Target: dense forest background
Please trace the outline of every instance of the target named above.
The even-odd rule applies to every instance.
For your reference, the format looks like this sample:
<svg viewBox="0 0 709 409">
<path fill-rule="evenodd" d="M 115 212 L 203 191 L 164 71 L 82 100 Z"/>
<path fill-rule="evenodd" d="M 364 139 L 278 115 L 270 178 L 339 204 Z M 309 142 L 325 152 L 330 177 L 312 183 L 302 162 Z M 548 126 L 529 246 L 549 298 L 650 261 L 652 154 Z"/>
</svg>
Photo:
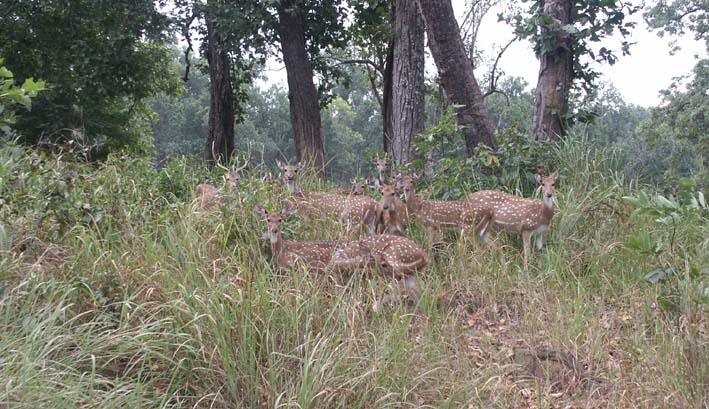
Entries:
<svg viewBox="0 0 709 409">
<path fill-rule="evenodd" d="M 326 175 L 339 182 L 368 171 L 372 154 L 394 148 L 385 146 L 393 131 L 391 99 L 407 97 L 391 92 L 392 53 L 417 53 L 424 61 L 424 47 L 409 45 L 403 52 L 395 39 L 407 25 L 394 12 L 396 4 L 384 1 L 355 2 L 319 1 L 278 5 L 247 0 L 234 7 L 215 1 L 203 3 L 184 0 L 170 3 L 143 1 L 133 4 L 100 2 L 97 8 L 79 1 L 69 3 L 9 1 L 1 32 L 6 41 L 0 47 L 3 63 L 18 84 L 31 77 L 48 85 L 34 100 L 32 110 L 21 108 L 16 122 L 4 132 L 4 139 L 19 137 L 22 143 L 48 145 L 70 141 L 86 146 L 96 160 L 119 148 L 150 154 L 157 165 L 176 155 L 199 155 L 244 153 L 249 145 L 268 166 L 277 159 L 298 161 L 309 146 L 326 160 Z M 628 104 L 610 82 L 597 73 L 599 64 L 611 64 L 633 49 L 631 44 L 609 37 L 613 32 L 627 34 L 637 26 L 628 16 L 643 14 L 646 27 L 668 35 L 692 35 L 706 41 L 704 8 L 685 2 L 653 4 L 642 10 L 631 3 L 575 2 L 572 20 L 560 27 L 561 38 L 539 19 L 541 2 L 526 9 L 515 3 L 474 1 L 466 3 L 466 18 L 459 32 L 470 61 L 487 74 L 477 79 L 484 96 L 485 122 L 494 128 L 493 153 L 503 158 L 506 149 L 534 151 L 533 142 L 538 139 L 539 92 L 522 79 L 506 76 L 495 55 L 498 50 L 480 50 L 476 35 L 482 19 L 491 10 L 506 10 L 497 17 L 517 35 L 513 41 L 531 41 L 538 53 L 553 33 L 557 41 L 573 43 L 574 55 L 553 57 L 572 65 L 562 94 L 555 96 L 563 105 L 547 105 L 561 114 L 552 137 L 587 138 L 595 147 L 609 147 L 614 153 L 614 168 L 630 178 L 669 189 L 682 177 L 691 177 L 706 187 L 708 60 L 699 57 L 696 66 L 663 91 L 663 103 L 654 109 Z M 420 101 L 405 140 L 404 157 L 394 159 L 395 164 L 413 162 L 432 171 L 441 158 L 469 160 L 477 143 L 469 133 L 477 125 L 464 123 L 459 103 L 437 76 L 425 78 L 409 85 L 396 84 L 393 90 L 406 89 Z M 286 37 L 279 11 L 306 10 L 294 24 L 304 30 L 304 60 L 310 71 L 292 82 L 315 85 L 317 102 L 290 105 L 288 86 L 270 84 L 263 70 L 267 61 L 283 60 Z M 321 130 L 313 140 L 296 125 L 320 116 Z M 209 86 L 222 80 L 220 96 Z M 526 159 L 531 169 L 539 158 L 531 154 Z M 457 111 L 458 125 L 444 122 Z M 483 173 L 500 175 L 501 170 L 488 167 Z M 286 71 L 294 74 L 296 64 L 286 62 Z M 302 104 L 316 113 L 295 110 Z M 422 43 L 424 34 L 420 31 L 415 40 Z M 423 62 L 414 70 L 423 75 Z M 223 65 L 222 78 L 214 69 Z M 217 151 L 210 153 L 209 140 Z M 407 116 L 397 111 L 394 118 Z M 413 20 L 422 29 L 423 21 Z"/>
</svg>

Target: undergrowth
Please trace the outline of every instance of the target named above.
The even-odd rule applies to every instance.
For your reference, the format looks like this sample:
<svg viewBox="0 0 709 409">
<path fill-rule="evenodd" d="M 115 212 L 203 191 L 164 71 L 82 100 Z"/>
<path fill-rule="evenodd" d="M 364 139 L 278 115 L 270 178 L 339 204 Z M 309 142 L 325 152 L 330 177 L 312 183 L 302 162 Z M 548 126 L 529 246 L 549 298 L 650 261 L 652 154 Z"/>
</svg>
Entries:
<svg viewBox="0 0 709 409">
<path fill-rule="evenodd" d="M 543 249 L 528 272 L 522 271 L 520 238 L 498 233 L 489 245 L 478 247 L 451 234 L 438 235 L 435 246 L 417 225 L 410 228 L 410 236 L 433 253 L 434 264 L 425 275 L 418 306 L 399 298 L 382 306 L 383 294 L 393 290 L 390 280 L 374 276 L 318 276 L 302 270 L 280 275 L 272 266 L 265 228 L 253 209 L 256 204 L 277 210 L 287 192 L 260 178 L 261 168 L 250 169 L 222 208 L 200 210 L 193 196 L 194 186 L 205 181 L 221 185 L 221 170 L 210 173 L 189 159 L 175 159 L 158 171 L 145 159 L 117 155 L 96 166 L 7 144 L 0 151 L 0 407 L 288 407 L 319 408 L 426 407 L 649 407 L 703 408 L 708 404 L 707 302 L 709 292 L 707 208 L 676 198 L 674 211 L 650 192 L 645 203 L 639 186 L 610 171 L 611 154 L 577 141 L 564 143 L 553 155 L 562 175 L 557 191 L 558 208 Z M 307 239 L 342 238 L 344 233 L 331 223 L 306 224 L 294 216 L 283 227 L 287 238 Z M 302 183 L 308 189 L 331 187 L 308 178 Z M 658 205 L 660 214 L 634 209 Z M 442 191 L 433 178 L 432 195 Z M 449 189 L 467 189 L 464 183 Z"/>
</svg>

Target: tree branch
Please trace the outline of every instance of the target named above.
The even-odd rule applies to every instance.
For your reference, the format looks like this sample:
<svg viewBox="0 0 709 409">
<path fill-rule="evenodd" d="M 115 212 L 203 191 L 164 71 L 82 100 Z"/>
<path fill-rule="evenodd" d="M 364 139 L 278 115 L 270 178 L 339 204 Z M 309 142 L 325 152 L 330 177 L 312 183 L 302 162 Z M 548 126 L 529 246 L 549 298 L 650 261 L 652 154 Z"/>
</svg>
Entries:
<svg viewBox="0 0 709 409">
<path fill-rule="evenodd" d="M 331 55 L 326 58 L 332 59 L 338 62 L 337 66 L 338 65 L 346 64 L 365 65 L 373 68 L 383 76 L 383 68 L 371 60 L 363 59 L 346 59 Z"/>
<path fill-rule="evenodd" d="M 182 79 L 185 82 L 187 82 L 189 78 L 189 74 L 191 65 L 189 56 L 193 49 L 191 40 L 190 31 L 190 27 L 193 21 L 197 18 L 198 14 L 195 10 L 187 21 L 182 29 L 182 33 L 188 45 L 184 52 L 185 62 L 186 66 L 184 75 Z"/>
</svg>

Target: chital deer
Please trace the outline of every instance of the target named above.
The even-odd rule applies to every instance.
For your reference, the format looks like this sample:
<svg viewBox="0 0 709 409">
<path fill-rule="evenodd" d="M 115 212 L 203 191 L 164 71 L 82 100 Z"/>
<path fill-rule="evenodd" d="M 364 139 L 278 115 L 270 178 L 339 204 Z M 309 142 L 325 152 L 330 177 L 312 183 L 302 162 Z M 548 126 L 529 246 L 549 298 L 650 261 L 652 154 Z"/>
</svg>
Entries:
<svg viewBox="0 0 709 409">
<path fill-rule="evenodd" d="M 344 195 L 348 195 L 361 196 L 365 194 L 368 184 L 368 179 L 360 180 L 355 178 L 351 180 L 351 190 L 341 189 L 336 190 L 336 193 Z"/>
<path fill-rule="evenodd" d="M 546 177 L 535 175 L 536 180 L 540 183 L 543 196 L 543 200 L 528 199 L 500 191 L 493 191 L 489 190 L 476 192 L 469 195 L 469 200 L 474 207 L 486 209 L 489 213 L 489 218 L 482 233 L 483 240 L 487 234 L 488 226 L 511 232 L 521 233 L 523 239 L 524 261 L 525 270 L 527 269 L 532 237 L 536 235 L 536 250 L 541 250 L 543 244 L 542 233 L 548 229 L 555 212 L 554 195 L 554 184 L 558 176 L 558 170 Z"/>
<path fill-rule="evenodd" d="M 283 172 L 282 176 L 292 194 L 292 201 L 305 218 L 309 218 L 313 216 L 333 217 L 348 228 L 362 225 L 366 227 L 369 235 L 376 234 L 377 202 L 366 196 L 344 195 L 333 192 L 305 192 L 300 189 L 297 178 L 298 171 L 304 166 L 304 162 L 294 165 L 286 165 L 276 162 Z"/>
<path fill-rule="evenodd" d="M 326 270 L 329 264 L 334 252 L 342 243 L 335 241 L 308 241 L 282 240 L 282 232 L 281 227 L 283 218 L 291 215 L 292 209 L 288 207 L 279 212 L 269 212 L 261 206 L 257 206 L 258 214 L 264 218 L 267 223 L 272 253 L 276 267 L 280 270 L 289 270 L 300 265 L 307 267 L 311 271 L 321 272 Z"/>
<path fill-rule="evenodd" d="M 377 180 L 374 182 L 383 183 L 388 183 L 388 154 L 386 153 L 381 159 L 378 154 L 372 159 L 376 169 L 377 173 Z M 376 187 L 379 188 L 379 186 Z"/>
<path fill-rule="evenodd" d="M 222 194 L 223 194 L 224 188 L 215 186 L 210 184 L 198 184 L 195 190 L 195 194 L 199 201 L 200 207 L 207 209 L 216 205 L 221 206 L 225 205 L 226 201 Z M 218 166 L 226 171 L 225 179 L 229 192 L 235 191 L 241 177 L 241 173 L 249 164 L 251 157 L 251 150 L 249 150 L 246 161 L 245 159 L 244 164 L 233 171 L 216 162 Z"/>
<path fill-rule="evenodd" d="M 439 230 L 448 229 L 462 229 L 469 234 L 474 230 L 476 235 L 480 235 L 489 220 L 488 209 L 477 209 L 468 201 L 449 201 L 427 200 L 420 199 L 417 195 L 415 189 L 415 182 L 418 178 L 417 173 L 412 176 L 398 176 L 399 183 L 403 191 L 409 216 L 419 220 L 429 231 L 435 229 Z"/>
<path fill-rule="evenodd" d="M 385 184 L 381 184 L 380 191 L 382 195 L 377 208 L 377 228 L 378 232 L 403 236 L 408 224 L 408 212 L 406 206 L 401 200 L 397 190 L 393 185 Z"/>
<path fill-rule="evenodd" d="M 411 299 L 415 302 L 418 298 L 416 287 L 415 273 L 424 269 L 429 265 L 431 260 L 428 253 L 411 240 L 400 236 L 384 234 L 365 238 L 351 242 L 335 251 L 330 261 L 328 269 L 334 272 L 350 272 L 367 268 L 371 268 L 383 274 L 392 276 L 398 280 L 402 280 Z"/>
<path fill-rule="evenodd" d="M 302 160 L 295 165 L 287 165 L 277 160 L 276 162 L 278 167 L 283 171 L 282 176 L 283 181 L 285 182 L 287 186 L 289 191 L 293 193 L 300 193 L 300 188 L 297 179 L 297 175 L 300 170 L 305 166 L 305 162 L 306 161 Z"/>
</svg>

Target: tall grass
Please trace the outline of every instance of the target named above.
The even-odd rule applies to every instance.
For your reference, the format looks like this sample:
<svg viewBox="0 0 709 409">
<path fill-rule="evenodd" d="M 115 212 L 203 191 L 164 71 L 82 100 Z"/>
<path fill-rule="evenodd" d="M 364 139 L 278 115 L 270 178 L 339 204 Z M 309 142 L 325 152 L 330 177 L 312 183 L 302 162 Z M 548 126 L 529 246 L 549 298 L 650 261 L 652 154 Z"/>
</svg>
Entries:
<svg viewBox="0 0 709 409">
<path fill-rule="evenodd" d="M 0 148 L 0 252 L 0 407 L 281 407 L 326 408 L 415 407 L 708 407 L 707 300 L 700 290 L 707 287 L 707 213 L 694 213 L 673 231 L 645 216 L 633 220 L 621 197 L 638 193 L 638 187 L 610 170 L 611 153 L 591 149 L 584 141 L 565 142 L 555 154 L 563 177 L 557 188 L 558 209 L 544 247 L 527 272 L 522 270 L 520 238 L 499 233 L 491 246 L 476 247 L 447 234 L 436 237 L 445 244 L 433 246 L 417 225 L 409 235 L 434 254 L 433 267 L 425 274 L 418 306 L 398 296 L 384 305 L 385 293 L 397 291 L 391 280 L 372 275 L 326 276 L 297 270 L 285 275 L 273 270 L 263 225 L 252 209 L 257 203 L 276 210 L 286 194 L 259 180 L 258 168 L 246 176 L 223 209 L 200 210 L 191 194 L 194 185 L 208 180 L 221 184 L 218 172 L 213 175 L 185 160 L 175 160 L 158 172 L 143 160 L 117 156 L 97 167 L 39 154 L 11 145 Z M 346 237 L 333 223 L 305 224 L 295 216 L 287 221 L 284 234 L 290 238 L 311 239 Z M 662 250 L 649 255 L 630 244 L 648 237 L 661 244 Z M 648 272 L 671 266 L 678 272 L 654 284 L 644 279 Z M 303 185 L 325 189 L 329 186 L 308 178 Z"/>
</svg>

